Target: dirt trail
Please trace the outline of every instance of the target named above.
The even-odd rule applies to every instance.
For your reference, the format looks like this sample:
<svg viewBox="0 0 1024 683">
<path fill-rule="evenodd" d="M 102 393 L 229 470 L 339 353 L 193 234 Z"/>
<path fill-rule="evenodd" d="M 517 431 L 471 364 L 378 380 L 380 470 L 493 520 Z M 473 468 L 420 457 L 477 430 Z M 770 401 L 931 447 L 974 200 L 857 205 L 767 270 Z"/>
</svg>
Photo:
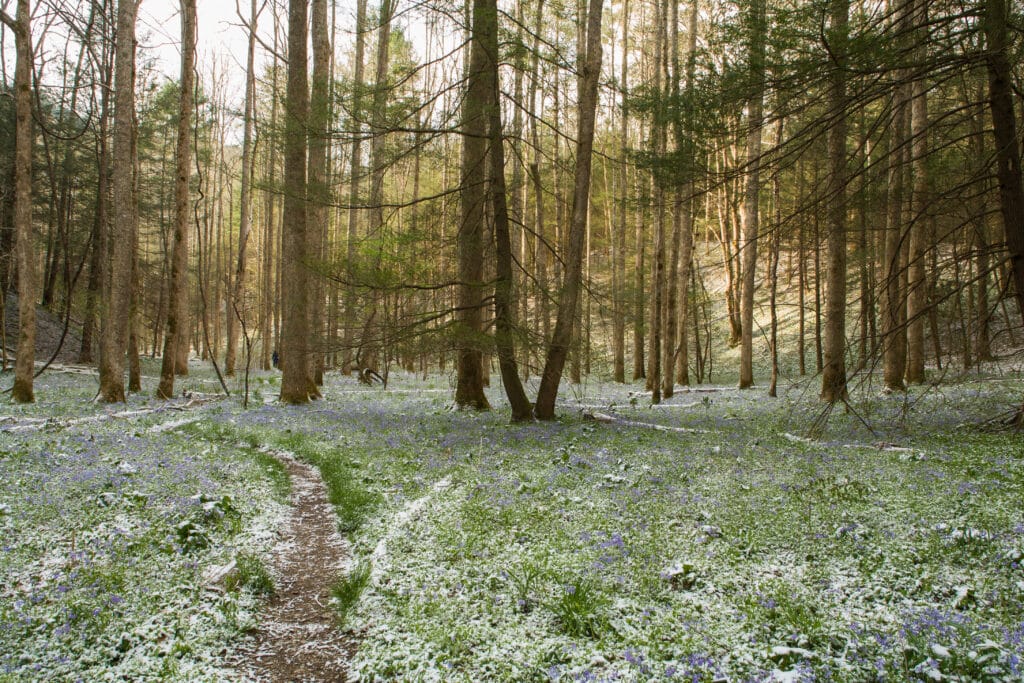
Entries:
<svg viewBox="0 0 1024 683">
<path fill-rule="evenodd" d="M 345 569 L 345 543 L 337 530 L 336 517 L 327 497 L 327 491 L 316 469 L 295 459 L 291 454 L 274 451 L 275 455 L 286 465 L 292 482 L 291 511 L 281 531 L 281 537 L 272 552 L 271 562 L 276 576 L 274 595 L 261 614 L 257 631 L 238 654 L 237 668 L 245 677 L 261 681 L 282 682 L 298 681 L 339 683 L 346 681 L 347 663 L 355 649 L 354 643 L 338 628 L 328 603 L 330 586 Z"/>
</svg>

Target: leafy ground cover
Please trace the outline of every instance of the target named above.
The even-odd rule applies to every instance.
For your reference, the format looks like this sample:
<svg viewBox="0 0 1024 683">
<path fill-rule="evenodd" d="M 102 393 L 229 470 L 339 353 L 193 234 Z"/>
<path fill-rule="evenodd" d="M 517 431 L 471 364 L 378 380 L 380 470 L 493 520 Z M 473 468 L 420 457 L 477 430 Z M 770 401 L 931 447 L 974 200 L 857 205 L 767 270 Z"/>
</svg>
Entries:
<svg viewBox="0 0 1024 683">
<path fill-rule="evenodd" d="M 110 418 L 109 413 L 126 411 L 91 405 L 86 395 L 96 390 L 93 378 L 56 373 L 45 378 L 36 412 L 12 405 L 2 428 L 24 426 L 29 415 L 50 419 L 36 429 L 0 432 L 0 680 L 218 680 L 231 675 L 223 661 L 230 640 L 253 626 L 260 594 L 269 590 L 259 553 L 269 546 L 287 494 L 288 478 L 276 460 L 243 444 L 206 441 L 176 429 L 161 429 L 168 420 L 192 419 L 185 413 L 136 395 L 126 409 L 138 417 Z M 235 560 L 237 568 L 215 583 L 209 576 Z M 216 413 L 220 406 L 209 406 L 203 412 Z"/>
<path fill-rule="evenodd" d="M 1 437 L 4 503 L 0 645 L 9 676 L 31 678 L 35 667 L 66 673 L 87 662 L 92 680 L 138 670 L 184 680 L 187 672 L 228 679 L 221 653 L 253 619 L 254 590 L 218 592 L 202 589 L 202 571 L 242 552 L 259 554 L 279 508 L 264 502 L 281 483 L 260 458 L 263 447 L 287 450 L 320 467 L 352 548 L 351 570 L 336 585 L 341 621 L 361 639 L 351 676 L 366 681 L 926 680 L 1005 681 L 1024 679 L 1024 446 L 1018 434 L 988 430 L 980 423 L 1019 402 L 1024 385 L 1016 379 L 974 381 L 898 396 L 865 389 L 854 395 L 853 413 L 837 408 L 822 425 L 813 386 L 791 385 L 779 399 L 729 389 L 679 393 L 664 407 L 652 408 L 629 388 L 593 383 L 569 391 L 556 423 L 511 425 L 500 408 L 492 414 L 453 413 L 447 380 L 396 375 L 390 392 L 358 389 L 348 378 L 332 378 L 327 400 L 305 408 L 263 405 L 244 412 L 231 401 L 198 409 L 199 421 L 168 432 L 145 432 L 147 416 L 129 431 L 113 425 L 80 446 L 72 429 Z M 90 549 L 92 565 L 127 578 L 111 589 L 70 558 L 73 538 L 75 553 Z M 192 520 L 209 542 L 187 550 L 180 524 Z M 168 635 L 147 645 L 116 636 L 145 627 Z M 208 520 L 203 512 L 227 496 L 235 513 Z M 47 499 L 47 480 L 57 478 L 56 463 L 67 468 L 59 494 Z M 64 633 L 69 592 L 85 605 Z M 621 422 L 590 421 L 582 410 L 611 414 Z M 98 661 L 81 659 L 100 642 Z M 109 506 L 98 501 L 108 490 L 118 496 Z M 148 494 L 145 504 L 133 502 L 135 489 Z M 626 422 L 659 424 L 672 430 L 657 430 Z M 87 648 L 73 639 L 94 638 Z"/>
</svg>

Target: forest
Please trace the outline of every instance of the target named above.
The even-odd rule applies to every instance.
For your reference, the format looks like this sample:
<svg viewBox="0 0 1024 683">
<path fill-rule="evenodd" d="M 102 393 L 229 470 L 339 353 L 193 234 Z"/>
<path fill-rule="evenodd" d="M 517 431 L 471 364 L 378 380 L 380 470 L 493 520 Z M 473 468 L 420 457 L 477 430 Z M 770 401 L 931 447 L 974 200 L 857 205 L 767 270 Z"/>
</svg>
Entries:
<svg viewBox="0 0 1024 683">
<path fill-rule="evenodd" d="M 926 382 L 926 370 L 988 362 L 1020 337 L 1024 236 L 1019 142 L 1020 42 L 1011 5 L 753 3 L 611 6 L 395 7 L 390 0 L 379 8 L 305 7 L 296 35 L 284 6 L 238 7 L 236 21 L 248 31 L 248 54 L 196 65 L 196 13 L 181 9 L 181 78 L 171 80 L 118 34 L 135 36 L 135 17 L 99 3 L 27 7 L 5 24 L 5 46 L 16 43 L 15 67 L 5 64 L 6 101 L 3 288 L 17 297 L 22 320 L 15 400 L 32 400 L 33 302 L 67 321 L 76 333 L 63 341 L 82 363 L 100 359 L 101 400 L 117 402 L 138 385 L 138 357 L 164 357 L 159 393 L 169 397 L 190 353 L 215 362 L 227 378 L 246 368 L 270 369 L 275 349 L 284 359 L 282 401 L 315 398 L 325 370 L 436 371 L 456 366 L 458 405 L 484 407 L 480 392 L 496 360 L 516 419 L 532 416 L 521 379 L 546 378 L 532 413 L 548 419 L 564 367 L 574 384 L 592 373 L 621 382 L 643 379 L 654 403 L 720 370 L 751 387 L 755 366 L 773 394 L 779 376 L 819 375 L 823 401 L 836 402 L 879 369 L 888 391 Z"/>
<path fill-rule="evenodd" d="M 1024 179 L 1021 162 L 1024 91 L 1024 9 L 1009 0 L 678 0 L 379 0 L 239 0 L 225 10 L 192 0 L 3 0 L 0 4 L 0 383 L 8 400 L 0 417 L 0 680 L 1012 681 L 1024 676 L 1024 449 Z"/>
</svg>

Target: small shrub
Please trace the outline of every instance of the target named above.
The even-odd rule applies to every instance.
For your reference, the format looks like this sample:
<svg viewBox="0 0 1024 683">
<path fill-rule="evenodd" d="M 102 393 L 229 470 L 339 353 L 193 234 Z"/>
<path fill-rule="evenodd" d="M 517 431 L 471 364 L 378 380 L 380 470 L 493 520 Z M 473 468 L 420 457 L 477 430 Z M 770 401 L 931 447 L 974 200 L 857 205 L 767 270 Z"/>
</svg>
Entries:
<svg viewBox="0 0 1024 683">
<path fill-rule="evenodd" d="M 340 577 L 331 588 L 332 602 L 340 625 L 344 626 L 351 611 L 358 602 L 370 579 L 372 570 L 372 565 L 369 561 L 364 559 L 357 563 L 355 567 L 345 576 Z"/>
</svg>

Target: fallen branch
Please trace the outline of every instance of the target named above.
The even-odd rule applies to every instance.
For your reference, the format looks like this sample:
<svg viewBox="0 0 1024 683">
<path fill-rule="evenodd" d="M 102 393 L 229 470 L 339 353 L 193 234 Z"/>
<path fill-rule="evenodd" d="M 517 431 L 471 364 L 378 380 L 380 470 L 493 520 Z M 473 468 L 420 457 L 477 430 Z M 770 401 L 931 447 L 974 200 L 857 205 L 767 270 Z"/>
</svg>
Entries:
<svg viewBox="0 0 1024 683">
<path fill-rule="evenodd" d="M 641 427 L 661 431 L 677 433 L 696 434 L 706 433 L 706 430 L 668 426 L 638 421 L 620 419 L 608 414 L 595 412 L 583 412 L 584 418 L 610 424 L 633 427 Z"/>
</svg>

